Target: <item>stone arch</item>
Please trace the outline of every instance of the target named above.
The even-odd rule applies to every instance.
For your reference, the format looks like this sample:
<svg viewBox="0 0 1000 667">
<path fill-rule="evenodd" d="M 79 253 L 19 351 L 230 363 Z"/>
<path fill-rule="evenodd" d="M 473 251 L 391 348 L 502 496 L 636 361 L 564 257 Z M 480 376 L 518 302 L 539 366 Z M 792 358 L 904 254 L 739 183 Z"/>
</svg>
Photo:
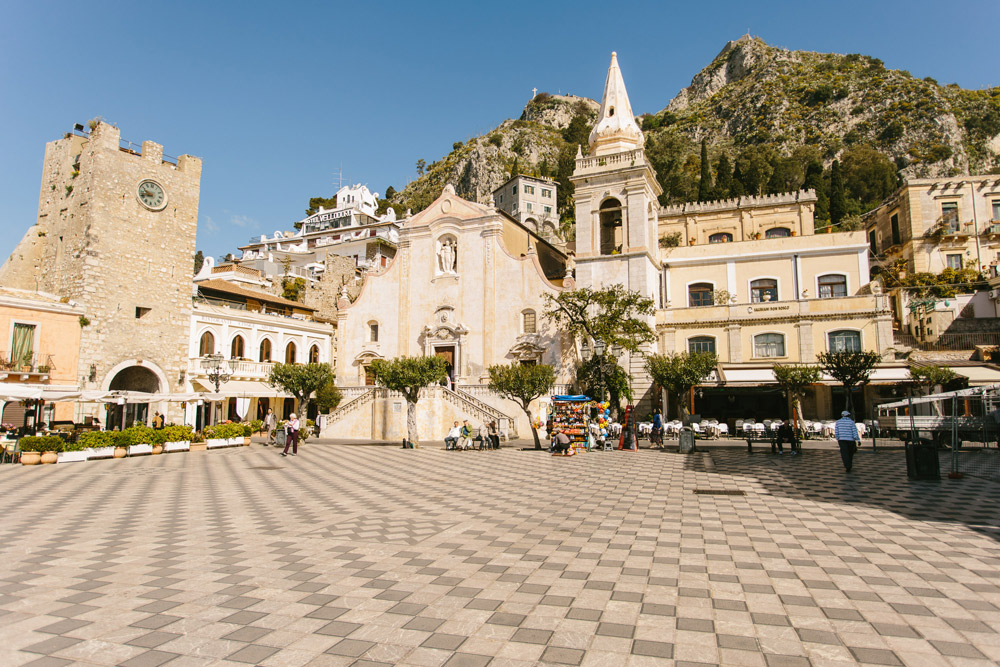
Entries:
<svg viewBox="0 0 1000 667">
<path fill-rule="evenodd" d="M 110 391 L 116 389 L 123 389 L 135 391 L 148 391 L 146 390 L 123 387 L 111 387 L 112 383 L 122 371 L 131 368 L 139 368 L 148 371 L 154 375 L 158 381 L 156 386 L 152 391 L 157 392 L 169 389 L 169 382 L 164 372 L 157 365 L 145 360 L 137 359 L 131 359 L 119 363 L 110 370 L 105 377 L 101 388 L 106 391 Z M 124 378 L 121 382 L 127 382 Z"/>
<path fill-rule="evenodd" d="M 621 202 L 612 196 L 600 203 L 600 255 L 607 255 L 621 253 L 624 249 L 623 211 Z"/>
</svg>

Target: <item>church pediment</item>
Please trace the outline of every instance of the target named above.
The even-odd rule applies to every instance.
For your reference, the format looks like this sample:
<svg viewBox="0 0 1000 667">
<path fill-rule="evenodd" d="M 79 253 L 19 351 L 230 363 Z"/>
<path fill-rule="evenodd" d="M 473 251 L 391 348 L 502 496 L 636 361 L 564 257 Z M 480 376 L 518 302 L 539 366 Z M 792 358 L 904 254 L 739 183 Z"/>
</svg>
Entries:
<svg viewBox="0 0 1000 667">
<path fill-rule="evenodd" d="M 406 227 L 428 226 L 437 221 L 444 219 L 470 220 L 496 214 L 494 210 L 487 206 L 468 201 L 458 196 L 450 184 L 445 186 L 441 195 L 425 209 L 414 216 L 406 223 Z"/>
</svg>

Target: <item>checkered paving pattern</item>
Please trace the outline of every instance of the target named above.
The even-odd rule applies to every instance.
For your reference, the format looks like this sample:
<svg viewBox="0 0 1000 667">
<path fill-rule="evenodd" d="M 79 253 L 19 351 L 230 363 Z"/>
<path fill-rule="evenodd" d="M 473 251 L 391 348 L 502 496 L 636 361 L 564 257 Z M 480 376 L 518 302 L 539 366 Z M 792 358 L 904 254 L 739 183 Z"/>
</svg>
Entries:
<svg viewBox="0 0 1000 667">
<path fill-rule="evenodd" d="M 801 458 L 723 449 L 686 456 L 662 452 L 597 452 L 564 459 L 527 451 L 469 452 L 305 445 L 297 457 L 280 458 L 274 448 L 254 447 L 41 467 L 0 466 L 0 487 L 7 511 L 0 527 L 0 665 L 449 665 L 846 665 L 986 665 L 1000 663 L 1000 484 L 978 479 L 908 482 L 902 452 L 858 452 L 853 474 L 844 473 L 836 451 L 807 451 Z M 743 491 L 745 495 L 698 493 L 694 491 Z"/>
</svg>

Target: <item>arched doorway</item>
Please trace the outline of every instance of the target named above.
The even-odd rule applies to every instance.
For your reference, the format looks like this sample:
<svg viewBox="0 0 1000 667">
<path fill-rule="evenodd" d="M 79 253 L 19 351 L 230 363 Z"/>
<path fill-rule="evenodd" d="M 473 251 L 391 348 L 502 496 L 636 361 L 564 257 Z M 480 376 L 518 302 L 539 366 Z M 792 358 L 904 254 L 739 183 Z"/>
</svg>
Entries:
<svg viewBox="0 0 1000 667">
<path fill-rule="evenodd" d="M 108 387 L 112 391 L 132 391 L 150 393 L 158 393 L 160 389 L 160 380 L 151 369 L 140 366 L 128 366 L 117 373 L 112 379 Z M 111 405 L 107 412 L 105 424 L 108 430 L 123 429 L 137 422 L 147 423 L 149 403 L 126 403 L 122 405 L 118 404 Z"/>
</svg>

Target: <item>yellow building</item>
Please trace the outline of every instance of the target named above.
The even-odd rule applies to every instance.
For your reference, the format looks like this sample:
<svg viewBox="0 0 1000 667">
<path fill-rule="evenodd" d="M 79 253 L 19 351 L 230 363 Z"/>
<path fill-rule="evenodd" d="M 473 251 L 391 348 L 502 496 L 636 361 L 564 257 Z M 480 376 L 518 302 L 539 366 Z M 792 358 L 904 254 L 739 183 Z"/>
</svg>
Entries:
<svg viewBox="0 0 1000 667">
<path fill-rule="evenodd" d="M 77 373 L 83 317 L 85 313 L 81 306 L 50 294 L 0 287 L 0 329 L 6 337 L 5 344 L 0 350 L 0 383 L 11 393 L 27 389 L 37 389 L 75 391 L 80 387 Z M 72 421 L 74 417 L 74 403 L 55 403 L 43 406 L 40 420 L 48 424 L 54 421 Z M 19 427 L 25 424 L 26 411 L 30 408 L 19 401 L 6 401 L 2 408 L 2 422 Z"/>
</svg>

